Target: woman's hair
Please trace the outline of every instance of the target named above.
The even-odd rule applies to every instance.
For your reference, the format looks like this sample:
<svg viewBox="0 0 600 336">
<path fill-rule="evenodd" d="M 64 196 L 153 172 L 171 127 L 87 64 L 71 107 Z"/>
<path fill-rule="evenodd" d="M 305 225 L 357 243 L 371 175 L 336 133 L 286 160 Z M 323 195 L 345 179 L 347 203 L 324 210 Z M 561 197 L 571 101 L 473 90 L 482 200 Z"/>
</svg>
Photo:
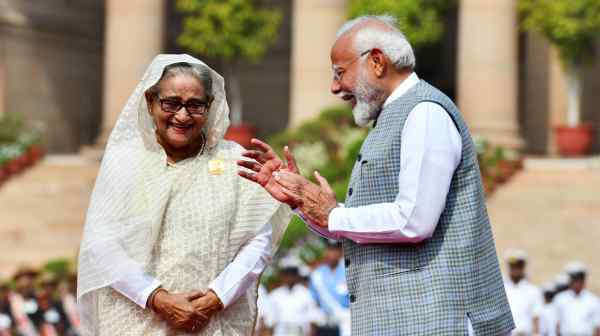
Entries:
<svg viewBox="0 0 600 336">
<path fill-rule="evenodd" d="M 210 69 L 205 66 L 197 64 L 192 64 L 185 62 L 181 62 L 175 63 L 166 66 L 161 77 L 158 82 L 148 89 L 147 93 L 153 98 L 157 97 L 160 90 L 160 85 L 163 80 L 182 75 L 190 76 L 198 80 L 202 85 L 209 101 L 213 99 L 212 80 Z"/>
</svg>

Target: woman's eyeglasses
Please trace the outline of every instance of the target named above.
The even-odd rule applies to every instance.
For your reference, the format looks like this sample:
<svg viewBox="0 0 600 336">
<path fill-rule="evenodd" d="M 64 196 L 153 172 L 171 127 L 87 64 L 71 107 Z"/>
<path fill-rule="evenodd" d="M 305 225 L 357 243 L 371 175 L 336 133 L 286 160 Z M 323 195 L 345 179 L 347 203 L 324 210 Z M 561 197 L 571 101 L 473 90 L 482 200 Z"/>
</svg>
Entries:
<svg viewBox="0 0 600 336">
<path fill-rule="evenodd" d="M 161 108 L 164 112 L 176 114 L 183 107 L 185 107 L 185 110 L 192 116 L 198 117 L 203 116 L 206 114 L 210 106 L 212 100 L 207 101 L 191 100 L 185 103 L 180 100 L 176 99 L 168 98 L 159 98 Z"/>
</svg>

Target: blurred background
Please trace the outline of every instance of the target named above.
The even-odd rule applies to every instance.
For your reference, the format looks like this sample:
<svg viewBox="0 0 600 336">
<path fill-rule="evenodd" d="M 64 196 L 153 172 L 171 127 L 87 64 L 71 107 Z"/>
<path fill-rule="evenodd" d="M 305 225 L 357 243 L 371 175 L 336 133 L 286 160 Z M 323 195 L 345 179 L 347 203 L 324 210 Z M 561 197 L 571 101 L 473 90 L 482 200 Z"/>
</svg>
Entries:
<svg viewBox="0 0 600 336">
<path fill-rule="evenodd" d="M 527 278 L 536 285 L 557 279 L 571 260 L 585 265 L 588 288 L 600 294 L 600 262 L 597 245 L 600 241 L 600 56 L 595 52 L 600 43 L 600 0 L 399 0 L 395 1 L 327 0 L 77 0 L 0 0 L 0 278 L 12 289 L 22 274 L 56 284 L 63 283 L 61 293 L 70 293 L 85 213 L 106 140 L 121 110 L 149 62 L 157 53 L 190 53 L 202 59 L 226 78 L 232 125 L 227 137 L 246 145 L 253 135 L 267 140 L 278 148 L 290 143 L 304 173 L 318 169 L 332 184 L 342 200 L 353 161 L 368 130 L 354 127 L 350 110 L 329 92 L 332 75 L 329 52 L 337 30 L 345 20 L 359 15 L 388 13 L 398 18 L 400 27 L 416 50 L 418 75 L 439 88 L 458 103 L 476 140 L 498 252 L 504 272 L 508 274 L 507 260 L 525 260 Z M 326 254 L 328 245 L 295 218 L 285 236 L 283 249 L 262 278 L 267 292 L 280 285 L 283 273 L 306 281 L 320 264 L 335 257 Z M 53 281 L 38 278 L 49 273 Z"/>
</svg>

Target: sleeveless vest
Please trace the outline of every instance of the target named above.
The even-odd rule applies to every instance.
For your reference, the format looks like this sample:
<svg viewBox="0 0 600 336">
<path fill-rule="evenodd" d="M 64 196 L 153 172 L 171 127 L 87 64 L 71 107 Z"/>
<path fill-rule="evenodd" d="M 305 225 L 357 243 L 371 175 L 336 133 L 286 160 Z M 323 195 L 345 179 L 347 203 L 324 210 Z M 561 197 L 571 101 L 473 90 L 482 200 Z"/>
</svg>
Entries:
<svg viewBox="0 0 600 336">
<path fill-rule="evenodd" d="M 348 285 L 351 303 L 352 335 L 467 335 L 467 316 L 472 324 L 476 335 L 504 335 L 515 327 L 505 293 L 486 207 L 476 152 L 468 129 L 458 109 L 448 97 L 425 81 L 420 81 L 407 92 L 384 108 L 363 144 L 353 170 L 346 198 L 346 207 L 357 207 L 371 204 L 394 202 L 399 191 L 398 178 L 401 160 L 402 130 L 409 114 L 420 102 L 432 102 L 442 106 L 452 119 L 462 138 L 462 159 L 453 175 L 445 206 L 432 237 L 418 244 L 357 244 L 347 239 L 343 241 Z"/>
</svg>

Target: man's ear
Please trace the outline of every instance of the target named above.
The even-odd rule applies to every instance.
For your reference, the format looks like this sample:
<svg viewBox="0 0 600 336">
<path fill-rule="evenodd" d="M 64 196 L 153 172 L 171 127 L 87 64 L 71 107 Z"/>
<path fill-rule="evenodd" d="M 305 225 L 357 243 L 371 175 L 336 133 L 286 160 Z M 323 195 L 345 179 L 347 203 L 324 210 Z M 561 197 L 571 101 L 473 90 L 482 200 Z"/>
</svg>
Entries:
<svg viewBox="0 0 600 336">
<path fill-rule="evenodd" d="M 369 59 L 369 63 L 373 70 L 375 75 L 379 78 L 383 77 L 387 69 L 389 63 L 385 56 L 381 50 L 374 47 L 370 52 Z"/>
</svg>

